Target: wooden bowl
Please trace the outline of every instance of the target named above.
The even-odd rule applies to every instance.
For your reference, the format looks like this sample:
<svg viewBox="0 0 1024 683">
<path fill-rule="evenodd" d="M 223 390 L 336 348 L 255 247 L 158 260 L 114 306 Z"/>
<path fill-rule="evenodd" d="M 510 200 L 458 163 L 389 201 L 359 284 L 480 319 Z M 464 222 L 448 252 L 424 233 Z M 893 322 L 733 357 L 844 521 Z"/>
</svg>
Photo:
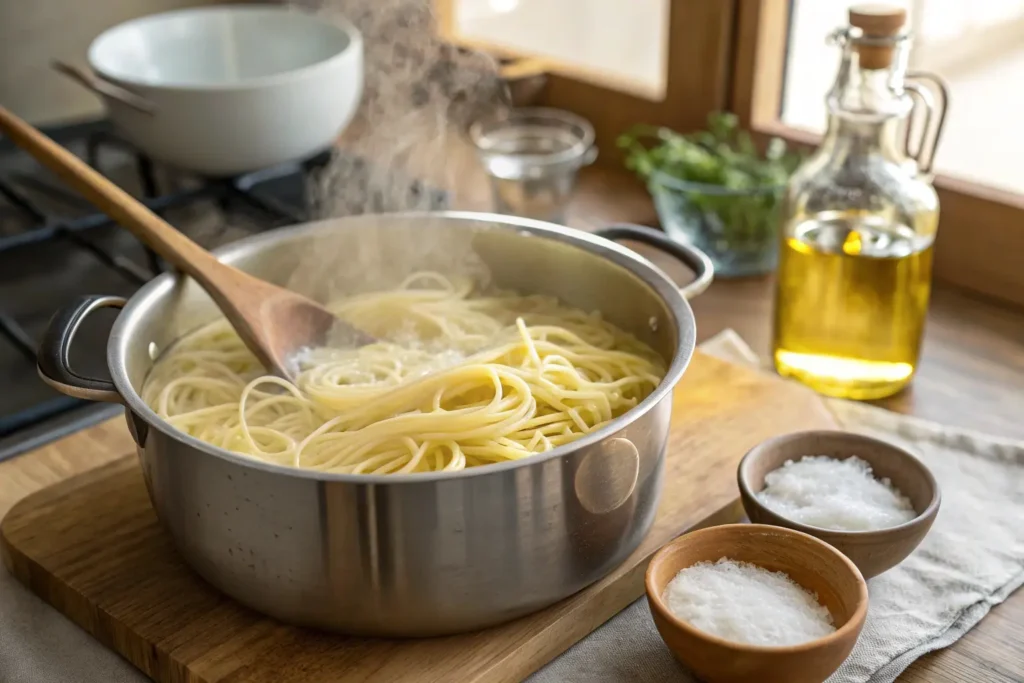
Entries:
<svg viewBox="0 0 1024 683">
<path fill-rule="evenodd" d="M 941 496 L 937 482 L 929 470 L 912 454 L 889 443 L 866 436 L 847 432 L 822 430 L 791 433 L 770 439 L 760 444 L 747 453 L 739 465 L 738 482 L 743 505 L 750 520 L 756 523 L 770 524 L 804 532 L 822 540 L 837 548 L 856 564 L 865 578 L 872 578 L 900 563 L 915 549 L 931 528 L 940 506 Z M 787 460 L 798 459 L 807 455 L 824 455 L 839 459 L 856 455 L 870 464 L 876 477 L 886 478 L 909 499 L 918 515 L 913 520 L 890 528 L 871 531 L 837 531 L 806 525 L 786 518 L 765 507 L 755 496 L 764 488 L 766 474 L 782 466 Z"/>
<path fill-rule="evenodd" d="M 864 579 L 852 562 L 829 545 L 806 534 L 775 526 L 751 524 L 733 524 L 702 529 L 679 537 L 654 554 L 646 574 L 646 590 L 649 604 L 656 627 L 675 657 L 705 683 L 820 683 L 835 671 L 850 654 L 864 624 L 868 605 L 868 591 Z M 826 637 L 793 646 L 765 647 L 728 641 L 700 630 L 673 615 L 662 598 L 666 586 L 679 571 L 701 561 L 716 561 L 723 557 L 752 563 L 772 571 L 783 571 L 804 588 L 816 593 L 820 602 L 828 608 L 837 630 Z"/>
</svg>

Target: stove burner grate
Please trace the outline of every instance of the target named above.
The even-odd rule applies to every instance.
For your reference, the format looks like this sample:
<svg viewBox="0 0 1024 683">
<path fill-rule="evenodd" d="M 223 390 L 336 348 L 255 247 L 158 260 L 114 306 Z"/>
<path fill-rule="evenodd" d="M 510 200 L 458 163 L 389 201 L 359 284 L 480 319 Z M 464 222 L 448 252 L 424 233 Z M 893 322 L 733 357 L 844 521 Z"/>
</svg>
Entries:
<svg viewBox="0 0 1024 683">
<path fill-rule="evenodd" d="M 130 144 L 112 133 L 104 121 L 56 128 L 45 132 L 62 144 L 84 146 L 84 159 L 96 170 L 103 172 L 101 160 L 112 152 L 131 159 L 137 185 L 141 190 L 140 201 L 158 214 L 207 200 L 226 210 L 236 204 L 248 209 L 260 230 L 309 220 L 308 206 L 275 199 L 272 192 L 258 192 L 260 185 L 287 177 L 304 178 L 330 161 L 332 153 L 327 151 L 306 160 L 229 178 L 197 178 L 197 186 L 165 192 L 160 189 L 153 162 Z M 28 172 L 0 170 L 0 204 L 6 203 L 19 220 L 21 228 L 0 232 L 0 257 L 36 245 L 59 242 L 83 251 L 136 288 L 167 269 L 157 254 L 145 247 L 145 266 L 91 239 L 89 234 L 115 225 L 111 219 L 89 207 L 84 214 L 69 218 L 46 209 L 49 202 L 33 199 L 37 195 L 64 203 L 82 205 L 83 200 L 62 186 L 41 178 L 37 167 Z M 58 416 L 81 410 L 88 402 L 60 395 L 0 416 L 0 461 L 110 415 L 116 407 L 98 412 L 86 422 L 48 430 L 44 428 L 47 422 Z M 31 334 L 0 300 L 0 343 L 13 347 L 26 363 L 36 364 L 36 344 Z M 8 141 L 0 139 L 0 154 L 20 153 Z M 20 433 L 26 435 L 11 446 L 7 437 Z"/>
</svg>

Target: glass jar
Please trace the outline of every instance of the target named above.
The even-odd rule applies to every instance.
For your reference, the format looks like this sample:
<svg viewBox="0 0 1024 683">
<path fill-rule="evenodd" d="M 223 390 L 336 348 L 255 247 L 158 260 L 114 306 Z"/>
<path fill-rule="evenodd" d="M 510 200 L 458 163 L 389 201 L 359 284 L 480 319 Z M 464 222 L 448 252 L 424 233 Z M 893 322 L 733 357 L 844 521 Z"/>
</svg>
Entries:
<svg viewBox="0 0 1024 683">
<path fill-rule="evenodd" d="M 648 183 L 661 224 L 667 234 L 678 241 L 691 244 L 708 255 L 714 265 L 716 276 L 738 277 L 768 274 L 776 267 L 778 251 L 778 225 L 777 204 L 784 189 L 782 185 L 737 189 L 687 181 L 656 171 L 651 174 Z"/>
<path fill-rule="evenodd" d="M 917 368 L 930 292 L 932 257 L 940 206 L 931 182 L 931 166 L 945 113 L 946 89 L 940 80 L 930 75 L 905 73 L 911 36 L 903 30 L 905 11 L 875 7 L 865 10 L 850 9 L 850 26 L 835 31 L 830 39 L 843 50 L 838 75 L 827 96 L 828 126 L 820 147 L 794 172 L 781 203 L 781 245 L 775 296 L 772 357 L 778 373 L 800 380 L 823 394 L 855 399 L 876 399 L 896 393 L 910 382 Z"/>
<path fill-rule="evenodd" d="M 598 151 L 594 144 L 594 130 L 588 121 L 569 112 L 554 109 L 537 107 L 515 109 L 503 116 L 474 122 L 468 132 L 491 182 L 494 211 L 500 213 L 562 223 L 575 186 L 578 171 L 595 160 Z"/>
</svg>

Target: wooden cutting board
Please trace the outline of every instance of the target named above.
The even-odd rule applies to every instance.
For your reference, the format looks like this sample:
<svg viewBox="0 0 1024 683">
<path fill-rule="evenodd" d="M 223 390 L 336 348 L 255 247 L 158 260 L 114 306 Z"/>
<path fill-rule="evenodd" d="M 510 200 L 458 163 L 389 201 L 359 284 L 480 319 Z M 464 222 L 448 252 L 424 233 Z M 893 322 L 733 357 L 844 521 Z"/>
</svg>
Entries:
<svg viewBox="0 0 1024 683">
<path fill-rule="evenodd" d="M 674 537 L 697 526 L 735 521 L 741 517 L 735 480 L 736 464 L 748 449 L 765 438 L 789 431 L 836 426 L 821 400 L 810 390 L 770 375 L 735 366 L 698 352 L 676 391 L 663 495 L 655 525 L 639 549 L 608 577 L 551 608 L 499 627 L 460 636 L 406 641 L 346 638 L 287 626 L 248 610 L 213 589 L 184 565 L 156 521 L 134 454 L 30 495 L 13 507 L 0 526 L 0 549 L 9 571 L 31 590 L 156 681 L 225 683 L 406 682 L 500 683 L 521 681 L 643 594 L 643 573 L 650 555 Z"/>
</svg>

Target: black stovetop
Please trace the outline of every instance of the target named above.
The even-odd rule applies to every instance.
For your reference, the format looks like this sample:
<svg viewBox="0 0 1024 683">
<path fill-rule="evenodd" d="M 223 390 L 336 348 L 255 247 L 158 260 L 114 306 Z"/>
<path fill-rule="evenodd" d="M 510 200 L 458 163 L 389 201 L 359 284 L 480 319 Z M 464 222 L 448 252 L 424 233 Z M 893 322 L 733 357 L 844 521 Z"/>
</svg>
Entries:
<svg viewBox="0 0 1024 683">
<path fill-rule="evenodd" d="M 22 151 L 0 137 L 0 392 L 0 461 L 119 413 L 121 406 L 91 403 L 65 397 L 46 385 L 36 374 L 35 347 L 52 314 L 84 293 L 129 296 L 165 266 L 126 231 L 110 221 Z M 329 152 L 310 159 L 229 179 L 210 179 L 168 169 L 153 163 L 111 132 L 107 122 L 91 122 L 43 131 L 81 157 L 204 247 L 213 248 L 253 233 L 310 219 L 305 185 L 308 176 L 333 158 Z M 71 362 L 81 374 L 109 378 L 105 363 L 106 338 L 115 313 L 91 315 L 76 335 Z"/>
</svg>

